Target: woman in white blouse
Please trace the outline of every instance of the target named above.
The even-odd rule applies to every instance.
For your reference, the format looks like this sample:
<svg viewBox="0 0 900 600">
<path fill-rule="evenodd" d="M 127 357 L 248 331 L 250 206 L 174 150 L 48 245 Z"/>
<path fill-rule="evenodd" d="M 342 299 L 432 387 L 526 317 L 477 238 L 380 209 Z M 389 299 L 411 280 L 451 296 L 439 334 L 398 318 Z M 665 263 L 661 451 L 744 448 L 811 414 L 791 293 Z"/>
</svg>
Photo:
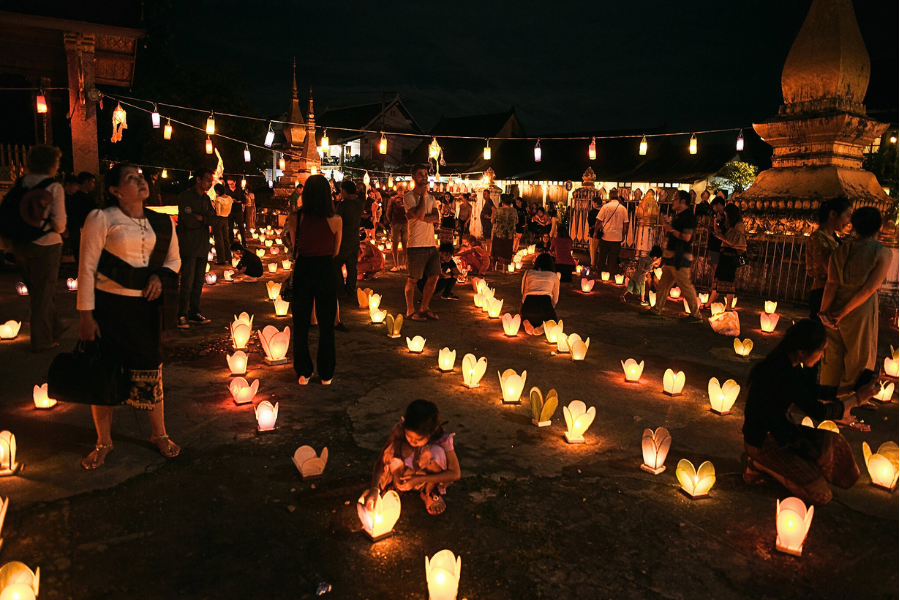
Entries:
<svg viewBox="0 0 900 600">
<path fill-rule="evenodd" d="M 533 268 L 525 273 L 522 280 L 522 304 L 520 312 L 525 330 L 529 335 L 540 335 L 543 331 L 543 323 L 549 320 L 556 320 L 555 307 L 558 301 L 560 280 L 556 271 L 554 259 L 550 254 L 540 253 L 535 259 Z"/>
<path fill-rule="evenodd" d="M 82 234 L 77 307 L 80 313 L 80 338 L 85 341 L 97 340 L 103 350 L 120 357 L 129 373 L 131 383 L 127 398 L 123 397 L 122 402 L 148 411 L 152 432 L 151 440 L 165 457 L 172 458 L 180 454 L 180 447 L 171 441 L 166 433 L 164 418 L 160 344 L 161 308 L 164 286 L 170 288 L 181 266 L 177 238 L 170 217 L 143 208 L 149 193 L 149 186 L 136 166 L 122 163 L 113 166 L 104 178 L 107 188 L 107 208 L 92 211 L 87 218 Z M 112 448 L 111 431 L 113 407 L 93 405 L 92 413 L 98 437 L 95 448 L 81 463 L 85 469 L 99 468 Z"/>
</svg>

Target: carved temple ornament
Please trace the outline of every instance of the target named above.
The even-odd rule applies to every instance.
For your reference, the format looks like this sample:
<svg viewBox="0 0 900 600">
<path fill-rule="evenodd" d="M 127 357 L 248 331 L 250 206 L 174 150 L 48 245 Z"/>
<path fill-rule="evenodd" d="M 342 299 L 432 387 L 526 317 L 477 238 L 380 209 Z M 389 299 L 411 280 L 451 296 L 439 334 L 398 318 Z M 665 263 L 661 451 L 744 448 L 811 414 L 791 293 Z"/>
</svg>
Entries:
<svg viewBox="0 0 900 600">
<path fill-rule="evenodd" d="M 588 167 L 582 176 L 582 187 L 591 188 L 595 187 L 596 177 L 594 172 L 591 167 Z"/>
</svg>

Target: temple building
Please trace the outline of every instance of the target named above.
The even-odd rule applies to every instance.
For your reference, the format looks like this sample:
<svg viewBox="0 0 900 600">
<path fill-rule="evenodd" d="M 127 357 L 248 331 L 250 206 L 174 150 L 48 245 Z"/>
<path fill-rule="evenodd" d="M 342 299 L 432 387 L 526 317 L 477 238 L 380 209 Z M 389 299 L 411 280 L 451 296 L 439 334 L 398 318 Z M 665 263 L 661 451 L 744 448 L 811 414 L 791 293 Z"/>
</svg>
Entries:
<svg viewBox="0 0 900 600">
<path fill-rule="evenodd" d="M 272 171 L 275 175 L 275 198 L 288 197 L 298 183 L 303 183 L 312 174 L 319 172 L 321 165 L 316 139 L 316 125 L 312 90 L 310 89 L 306 116 L 301 112 L 296 75 L 296 60 L 294 64 L 290 108 L 279 118 L 282 122 L 273 127 L 275 134 Z"/>
</svg>

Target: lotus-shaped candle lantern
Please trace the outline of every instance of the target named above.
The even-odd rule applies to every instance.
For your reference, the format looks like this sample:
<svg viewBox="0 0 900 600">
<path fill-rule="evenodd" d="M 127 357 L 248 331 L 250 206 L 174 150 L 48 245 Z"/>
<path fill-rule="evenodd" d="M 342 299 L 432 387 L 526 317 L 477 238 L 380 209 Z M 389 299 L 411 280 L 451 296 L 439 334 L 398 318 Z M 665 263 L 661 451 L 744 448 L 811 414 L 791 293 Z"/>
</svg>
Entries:
<svg viewBox="0 0 900 600">
<path fill-rule="evenodd" d="M 385 319 L 386 328 L 388 337 L 395 338 L 399 338 L 404 320 L 403 314 L 398 314 L 397 316 L 387 315 Z"/>
<path fill-rule="evenodd" d="M 705 293 L 699 293 L 698 295 L 698 299 L 701 305 L 704 305 L 708 303 L 710 296 L 711 295 L 707 292 L 703 292 Z"/>
<path fill-rule="evenodd" d="M 472 354 L 467 354 L 463 357 L 462 364 L 462 372 L 464 385 L 469 388 L 473 388 L 478 387 L 480 381 L 486 372 L 487 360 L 484 356 L 478 359 Z"/>
<path fill-rule="evenodd" d="M 237 268 L 240 263 L 241 262 L 239 258 L 232 258 L 231 263 L 233 268 Z"/>
<path fill-rule="evenodd" d="M 286 356 L 290 341 L 290 328 L 286 326 L 283 331 L 279 332 L 277 328 L 269 324 L 260 332 L 259 337 L 262 347 L 266 355 L 265 360 L 267 364 L 272 365 L 286 364 L 288 360 Z"/>
<path fill-rule="evenodd" d="M 648 300 L 649 304 L 651 307 L 655 307 L 656 303 L 657 296 L 655 291 L 648 291 Z"/>
<path fill-rule="evenodd" d="M 255 413 L 258 425 L 258 431 L 262 432 L 274 430 L 278 412 L 278 405 L 277 401 L 273 406 L 269 401 L 263 401 L 255 407 Z"/>
<path fill-rule="evenodd" d="M 261 248 L 260 248 L 256 250 L 256 255 L 260 258 L 266 257 L 265 256 L 266 254 L 265 249 Z"/>
<path fill-rule="evenodd" d="M 583 277 L 581 279 L 581 289 L 583 293 L 590 293 L 595 285 L 595 280 L 591 278 Z"/>
<path fill-rule="evenodd" d="M 230 269 L 227 269 L 223 271 L 223 282 L 233 282 L 233 279 L 234 271 Z"/>
<path fill-rule="evenodd" d="M 880 389 L 878 393 L 874 396 L 874 399 L 883 402 L 891 402 L 895 388 L 895 384 L 892 382 L 880 382 Z"/>
<path fill-rule="evenodd" d="M 574 400 L 567 406 L 562 407 L 567 428 L 567 430 L 564 435 L 567 442 L 572 444 L 579 443 L 584 443 L 584 439 L 583 435 L 593 422 L 596 414 L 596 410 L 593 406 L 587 409 L 585 403 L 579 400 Z"/>
<path fill-rule="evenodd" d="M 732 379 L 727 380 L 724 384 L 720 385 L 718 379 L 714 377 L 710 379 L 708 386 L 708 393 L 712 411 L 720 415 L 725 415 L 729 414 L 740 392 L 740 386 Z"/>
<path fill-rule="evenodd" d="M 14 340 L 17 336 L 21 327 L 21 322 L 10 320 L 0 325 L 0 340 Z"/>
<path fill-rule="evenodd" d="M 515 270 L 517 271 L 522 269 L 523 265 L 522 259 L 518 259 L 514 261 Z"/>
<path fill-rule="evenodd" d="M 317 455 L 315 450 L 311 446 L 305 445 L 298 448 L 295 452 L 292 459 L 294 464 L 300 472 L 303 479 L 314 479 L 320 477 L 323 473 L 327 463 L 328 457 L 328 451 L 327 447 L 323 448 L 321 455 Z"/>
<path fill-rule="evenodd" d="M 515 271 L 515 264 L 516 263 L 512 262 L 508 264 L 507 268 L 507 272 L 510 273 L 514 273 Z"/>
<path fill-rule="evenodd" d="M 215 285 L 217 282 L 217 276 L 215 273 L 211 272 L 207 272 L 205 275 L 205 280 L 206 284 L 211 285 Z"/>
<path fill-rule="evenodd" d="M 449 372 L 453 370 L 455 363 L 456 355 L 456 351 L 446 347 L 440 350 L 439 349 L 438 362 L 438 367 L 441 372 Z"/>
<path fill-rule="evenodd" d="M 681 297 L 682 291 L 678 286 L 673 286 L 669 291 L 669 298 L 678 300 Z"/>
<path fill-rule="evenodd" d="M 576 275 L 581 275 L 584 267 L 580 264 L 577 264 L 575 270 Z"/>
<path fill-rule="evenodd" d="M 834 433 L 839 433 L 839 428 L 833 421 L 829 420 L 822 420 L 817 427 L 813 421 L 810 417 L 806 416 L 801 420 L 801 426 L 820 429 L 833 432 Z"/>
<path fill-rule="evenodd" d="M 279 246 L 283 244 L 282 240 L 280 237 L 276 237 L 274 241 L 275 243 L 275 245 L 279 245 Z"/>
<path fill-rule="evenodd" d="M 539 427 L 543 427 L 551 425 L 551 419 L 558 406 L 558 395 L 555 389 L 551 389 L 547 394 L 545 399 L 541 392 L 537 387 L 533 387 L 530 391 L 530 398 L 533 424 Z"/>
<path fill-rule="evenodd" d="M 529 255 L 531 255 L 535 254 L 536 250 L 536 244 L 532 244 L 527 247 L 527 251 Z"/>
<path fill-rule="evenodd" d="M 272 281 L 267 281 L 266 285 L 268 297 L 271 301 L 280 296 L 282 284 Z"/>
<path fill-rule="evenodd" d="M 267 265 L 268 272 L 273 274 L 277 273 L 277 269 L 278 267 L 277 263 L 272 262 Z"/>
<path fill-rule="evenodd" d="M 616 274 L 614 278 L 615 284 L 619 286 L 624 285 L 624 281 L 625 279 L 624 274 Z"/>
<path fill-rule="evenodd" d="M 283 259 L 281 263 L 284 270 L 290 270 L 292 266 L 292 261 L 289 259 Z"/>
<path fill-rule="evenodd" d="M 423 351 L 426 340 L 421 336 L 418 335 L 412 338 L 407 337 L 407 342 L 408 348 L 410 353 L 422 353 Z"/>
<path fill-rule="evenodd" d="M 369 309 L 370 319 L 371 324 L 379 324 L 383 323 L 386 318 L 388 314 L 386 310 L 379 310 L 377 307 Z"/>
<path fill-rule="evenodd" d="M 359 308 L 368 309 L 369 307 L 369 298 L 373 292 L 371 289 L 367 288 L 363 289 L 357 288 L 357 296 Z"/>
<path fill-rule="evenodd" d="M 772 314 L 776 312 L 777 306 L 777 301 L 765 301 L 764 306 L 764 310 L 766 314 Z"/>
<path fill-rule="evenodd" d="M 2 431 L 0 434 L 0 477 L 14 474 L 18 469 L 20 464 L 16 462 L 17 447 L 15 437 L 10 431 Z"/>
<path fill-rule="evenodd" d="M 600 275 L 601 279 L 601 281 L 606 282 L 608 282 L 610 278 L 610 273 L 606 271 L 602 271 Z"/>
<path fill-rule="evenodd" d="M 257 240 L 260 238 L 260 234 L 257 232 L 251 232 L 251 235 L 252 239 Z"/>
<path fill-rule="evenodd" d="M 33 391 L 33 399 L 36 409 L 51 409 L 57 405 L 57 400 L 48 397 L 48 384 L 45 383 L 40 386 L 34 384 Z"/>
<path fill-rule="evenodd" d="M 425 557 L 426 569 L 426 576 L 429 594 L 429 600 L 456 600 L 461 568 L 461 557 L 457 557 L 449 550 L 445 549 L 440 551 L 431 558 Z"/>
<path fill-rule="evenodd" d="M 726 309 L 725 304 L 716 302 L 710 306 L 711 316 L 714 317 L 724 313 Z"/>
<path fill-rule="evenodd" d="M 557 354 L 564 354 L 569 353 L 569 337 L 565 335 L 559 335 L 557 338 Z"/>
<path fill-rule="evenodd" d="M 70 291 L 77 291 L 78 287 L 78 283 L 77 279 L 73 278 L 68 278 L 66 282 L 67 289 Z"/>
<path fill-rule="evenodd" d="M 590 337 L 583 341 L 580 339 L 574 339 L 574 341 L 570 335 L 569 341 L 570 351 L 570 355 L 573 361 L 584 361 L 590 342 Z"/>
<path fill-rule="evenodd" d="M 770 314 L 764 313 L 760 313 L 760 327 L 763 332 L 770 333 L 774 331 L 776 327 L 779 320 L 779 315 L 776 313 Z"/>
<path fill-rule="evenodd" d="M 275 313 L 276 317 L 283 317 L 287 316 L 290 306 L 290 302 L 283 300 L 279 294 L 273 301 Z"/>
<path fill-rule="evenodd" d="M 886 357 L 883 364 L 884 368 L 884 374 L 889 377 L 898 378 L 898 372 L 900 372 L 900 348 L 896 349 L 892 346 L 890 346 L 890 356 Z"/>
<path fill-rule="evenodd" d="M 873 485 L 892 491 L 896 486 L 898 482 L 898 444 L 889 441 L 882 444 L 878 449 L 877 453 L 873 454 L 868 444 L 863 441 L 863 456 Z"/>
<path fill-rule="evenodd" d="M 247 348 L 247 345 L 252 334 L 252 329 L 253 317 L 244 312 L 240 316 L 236 316 L 230 327 L 233 344 L 235 350 L 243 350 Z"/>
<path fill-rule="evenodd" d="M 273 247 L 274 243 L 275 242 L 271 239 L 267 239 L 263 242 L 265 246 L 270 248 Z"/>
<path fill-rule="evenodd" d="M 390 490 L 377 498 L 373 510 L 369 511 L 365 505 L 365 492 L 360 498 L 357 505 L 358 514 L 364 530 L 369 536 L 373 542 L 389 537 L 393 534 L 393 528 L 399 518 L 401 510 L 400 498 L 396 491 Z"/>
<path fill-rule="evenodd" d="M 249 384 L 244 377 L 239 376 L 232 380 L 228 387 L 229 390 L 232 395 L 234 403 L 238 405 L 246 404 L 252 402 L 259 388 L 259 379 L 254 380 L 253 385 Z"/>
<path fill-rule="evenodd" d="M 748 357 L 752 351 L 753 347 L 753 342 L 749 337 L 742 341 L 738 338 L 735 338 L 733 344 L 734 350 L 737 355 L 743 357 Z"/>
<path fill-rule="evenodd" d="M 654 276 L 655 276 L 657 280 L 660 280 L 662 276 L 663 269 L 660 267 L 653 269 Z"/>
<path fill-rule="evenodd" d="M 563 321 L 556 322 L 551 320 L 543 323 L 545 336 L 548 342 L 554 345 L 558 343 L 558 339 L 563 333 Z"/>
<path fill-rule="evenodd" d="M 625 361 L 620 361 L 622 365 L 625 375 L 625 381 L 629 383 L 635 383 L 639 382 L 644 366 L 644 360 L 638 363 L 633 359 L 630 358 Z"/>
<path fill-rule="evenodd" d="M 501 319 L 505 335 L 509 337 L 514 337 L 518 334 L 521 324 L 521 318 L 519 314 L 513 315 L 509 313 L 505 313 Z"/>
<path fill-rule="evenodd" d="M 692 463 L 686 459 L 679 460 L 676 470 L 676 476 L 681 486 L 681 490 L 692 499 L 695 499 L 707 497 L 709 491 L 713 486 L 716 480 L 715 469 L 710 461 L 706 461 L 701 464 L 699 469 L 695 469 Z"/>
<path fill-rule="evenodd" d="M 795 556 L 800 556 L 814 513 L 814 506 L 807 508 L 803 501 L 795 497 L 789 497 L 782 501 L 776 501 L 776 550 Z"/>
<path fill-rule="evenodd" d="M 691 314 L 691 310 L 690 309 L 689 304 L 686 298 L 683 298 L 683 306 L 685 314 Z"/>
<path fill-rule="evenodd" d="M 16 285 L 16 290 L 18 295 L 22 296 L 26 296 L 29 295 L 29 291 L 25 283 L 19 281 Z"/>
<path fill-rule="evenodd" d="M 481 293 L 483 289 L 487 287 L 487 285 L 484 279 L 478 277 L 474 277 L 471 281 L 472 286 L 473 290 L 476 294 Z"/>
<path fill-rule="evenodd" d="M 500 380 L 502 395 L 502 402 L 505 404 L 519 403 L 525 384 L 527 375 L 527 371 L 523 371 L 520 376 L 512 369 L 508 369 L 501 374 L 498 372 Z"/>
<path fill-rule="evenodd" d="M 368 298 L 368 307 L 370 310 L 379 308 L 382 297 L 380 294 L 372 293 Z"/>
<path fill-rule="evenodd" d="M 488 314 L 489 318 L 498 318 L 500 317 L 503 305 L 503 299 L 493 299 L 490 303 L 488 310 Z"/>
<path fill-rule="evenodd" d="M 246 353 L 242 351 L 237 351 L 231 356 L 226 355 L 227 362 L 231 375 L 236 376 L 247 374 L 246 373 L 248 362 L 248 357 Z"/>
<path fill-rule="evenodd" d="M 476 293 L 473 298 L 474 305 L 478 308 L 482 308 L 485 303 L 485 296 L 481 293 Z"/>
<path fill-rule="evenodd" d="M 686 379 L 684 371 L 675 372 L 673 369 L 667 369 L 664 375 L 663 381 L 664 393 L 670 396 L 676 396 L 681 395 Z"/>
<path fill-rule="evenodd" d="M 40 572 L 39 566 L 33 573 L 28 566 L 23 563 L 14 561 L 6 564 L 0 570 L 0 597 L 4 600 L 35 600 L 39 594 Z"/>
<path fill-rule="evenodd" d="M 655 432 L 648 428 L 643 431 L 642 442 L 643 463 L 640 468 L 652 474 L 658 475 L 667 469 L 664 464 L 666 458 L 671 444 L 671 437 L 667 429 L 663 427 L 659 427 Z"/>
</svg>

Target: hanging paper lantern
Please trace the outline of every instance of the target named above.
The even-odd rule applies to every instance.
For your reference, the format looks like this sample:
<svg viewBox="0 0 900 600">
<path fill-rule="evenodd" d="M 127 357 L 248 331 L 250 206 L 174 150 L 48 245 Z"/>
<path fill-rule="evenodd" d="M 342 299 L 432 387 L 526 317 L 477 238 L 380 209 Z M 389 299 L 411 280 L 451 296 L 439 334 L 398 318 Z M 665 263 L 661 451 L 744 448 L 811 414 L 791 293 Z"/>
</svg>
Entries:
<svg viewBox="0 0 900 600">
<path fill-rule="evenodd" d="M 166 126 L 164 128 L 164 139 L 166 140 L 170 140 L 172 136 L 172 131 L 173 131 L 170 118 L 169 120 L 168 118 Z"/>
<path fill-rule="evenodd" d="M 283 156 L 279 158 L 278 165 L 279 170 L 284 171 L 286 170 L 286 162 Z"/>
<path fill-rule="evenodd" d="M 48 111 L 48 107 L 45 95 L 42 90 L 36 97 L 36 112 L 39 114 L 46 114 Z"/>
<path fill-rule="evenodd" d="M 208 137 L 205 143 L 205 148 L 206 154 L 212 154 L 213 152 L 213 144 L 210 138 Z"/>
<path fill-rule="evenodd" d="M 327 134 L 327 129 L 325 129 L 322 136 L 320 146 L 323 153 L 329 153 L 330 149 L 330 143 L 329 138 Z"/>
<path fill-rule="evenodd" d="M 127 129 L 127 115 L 125 110 L 121 106 L 121 104 L 117 104 L 116 108 L 113 112 L 112 122 L 113 126 L 113 131 L 111 139 L 112 143 L 116 143 L 122 139 L 122 134 L 124 129 Z"/>
<path fill-rule="evenodd" d="M 433 137 L 431 142 L 428 147 L 428 153 L 429 159 L 437 160 L 441 154 L 442 150 L 441 146 L 437 143 L 436 137 Z"/>
<path fill-rule="evenodd" d="M 489 139 L 486 139 L 485 144 L 485 146 L 483 150 L 483 156 L 484 160 L 491 160 L 491 156 L 492 154 L 491 149 L 489 145 Z"/>
<path fill-rule="evenodd" d="M 387 139 L 383 132 L 379 144 L 379 153 L 383 155 L 387 154 L 388 144 Z"/>
<path fill-rule="evenodd" d="M 245 144 L 244 154 L 244 158 L 245 162 L 251 162 L 251 155 L 248 144 Z"/>
<path fill-rule="evenodd" d="M 692 134 L 690 139 L 689 146 L 689 150 L 690 154 L 694 155 L 697 154 L 697 142 L 696 135 Z"/>
<path fill-rule="evenodd" d="M 212 111 L 207 120 L 206 125 L 206 132 L 208 136 L 215 134 L 215 120 Z"/>
<path fill-rule="evenodd" d="M 643 136 L 639 146 L 639 154 L 642 156 L 647 154 L 648 146 L 648 144 L 646 136 Z"/>
<path fill-rule="evenodd" d="M 161 176 L 163 178 L 168 178 L 168 174 L 167 169 L 164 168 L 162 171 Z"/>
<path fill-rule="evenodd" d="M 274 132 L 270 121 L 268 130 L 265 137 L 264 145 L 267 147 L 271 147 L 274 141 Z"/>
<path fill-rule="evenodd" d="M 537 162 L 541 162 L 542 158 L 542 152 L 540 144 L 540 139 L 538 139 L 534 148 L 534 161 Z"/>
<path fill-rule="evenodd" d="M 311 165 L 310 168 L 310 175 L 317 175 L 318 173 L 318 167 L 315 165 Z"/>
<path fill-rule="evenodd" d="M 363 183 L 367 188 L 369 185 L 371 180 L 369 175 L 367 171 L 366 171 L 363 177 Z"/>
<path fill-rule="evenodd" d="M 596 144 L 595 139 L 593 136 L 589 145 L 589 151 L 588 149 L 589 159 L 592 160 L 592 161 L 596 159 Z"/>
<path fill-rule="evenodd" d="M 736 150 L 739 152 L 744 150 L 744 139 L 742 133 L 742 128 L 739 133 L 739 135 L 736 142 Z"/>
<path fill-rule="evenodd" d="M 151 115 L 151 119 L 152 126 L 155 130 L 160 127 L 160 115 L 157 110 L 156 106 L 154 104 L 154 109 Z"/>
</svg>

